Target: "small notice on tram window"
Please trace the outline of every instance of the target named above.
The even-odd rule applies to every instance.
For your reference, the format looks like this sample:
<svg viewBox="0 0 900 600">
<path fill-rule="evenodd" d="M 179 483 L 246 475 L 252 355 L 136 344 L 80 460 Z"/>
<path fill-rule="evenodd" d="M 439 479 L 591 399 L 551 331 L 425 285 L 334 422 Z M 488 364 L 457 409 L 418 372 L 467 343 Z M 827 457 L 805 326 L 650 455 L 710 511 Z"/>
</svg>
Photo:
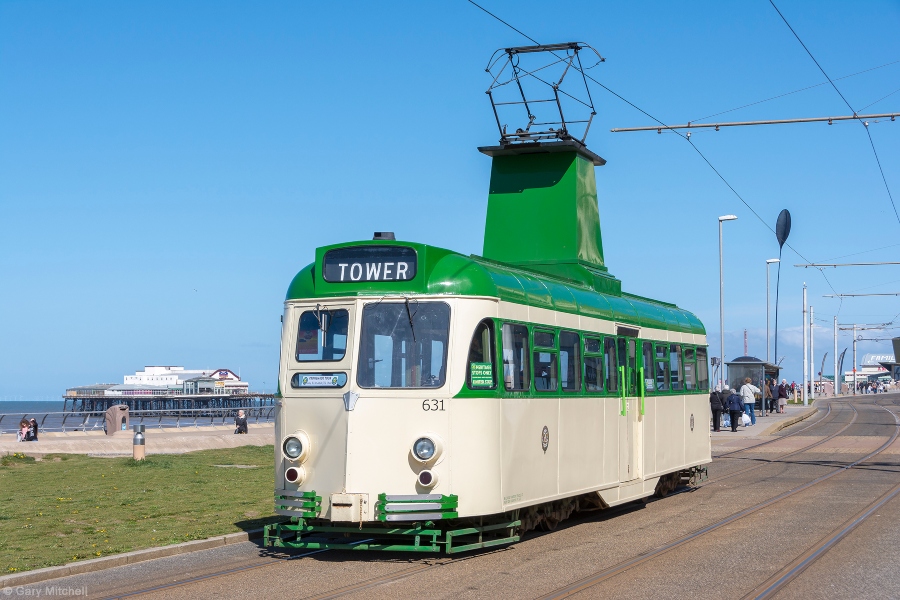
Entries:
<svg viewBox="0 0 900 600">
<path fill-rule="evenodd" d="M 471 380 L 471 387 L 494 387 L 493 368 L 492 362 L 490 363 L 470 362 Z"/>
<path fill-rule="evenodd" d="M 412 280 L 417 274 L 417 252 L 411 247 L 378 245 L 379 246 L 358 246 L 334 249 L 326 252 L 323 258 L 322 273 L 325 281 L 335 283 L 350 283 L 398 281 Z"/>
<path fill-rule="evenodd" d="M 296 373 L 291 380 L 291 386 L 294 388 L 329 388 L 333 387 L 337 388 L 342 387 L 346 384 L 347 376 L 345 373 L 314 374 L 308 374 Z"/>
<path fill-rule="evenodd" d="M 654 387 L 655 383 L 653 379 L 645 378 L 645 390 L 649 391 L 653 391 L 655 389 Z"/>
</svg>

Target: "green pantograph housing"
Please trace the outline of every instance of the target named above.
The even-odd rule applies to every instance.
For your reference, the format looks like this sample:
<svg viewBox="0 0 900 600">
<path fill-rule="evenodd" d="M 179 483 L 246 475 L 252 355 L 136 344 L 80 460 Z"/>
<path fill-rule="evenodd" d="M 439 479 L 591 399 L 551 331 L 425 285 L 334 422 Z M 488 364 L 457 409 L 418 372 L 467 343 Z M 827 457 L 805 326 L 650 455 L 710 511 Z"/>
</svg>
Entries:
<svg viewBox="0 0 900 600">
<path fill-rule="evenodd" d="M 299 272 L 290 284 L 286 300 L 400 294 L 444 294 L 495 297 L 504 301 L 656 329 L 705 335 L 705 328 L 696 316 L 674 305 L 622 292 L 620 281 L 610 275 L 604 263 L 594 169 L 606 161 L 573 142 L 554 142 L 524 146 L 481 148 L 482 152 L 493 157 L 483 256 L 466 256 L 438 247 L 412 242 L 367 240 L 317 248 L 316 261 Z M 413 279 L 397 281 L 366 281 L 363 275 L 358 282 L 326 282 L 321 273 L 325 252 L 338 248 L 379 245 L 409 247 L 417 253 L 418 271 Z"/>
</svg>

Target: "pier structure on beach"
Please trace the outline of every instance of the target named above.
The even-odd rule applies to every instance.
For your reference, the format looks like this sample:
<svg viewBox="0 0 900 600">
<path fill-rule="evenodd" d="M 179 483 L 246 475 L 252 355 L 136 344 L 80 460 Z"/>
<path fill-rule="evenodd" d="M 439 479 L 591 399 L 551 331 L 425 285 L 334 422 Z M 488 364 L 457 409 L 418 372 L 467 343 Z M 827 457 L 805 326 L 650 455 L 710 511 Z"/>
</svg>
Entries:
<svg viewBox="0 0 900 600">
<path fill-rule="evenodd" d="M 268 406 L 273 405 L 275 394 L 250 391 L 249 384 L 231 369 L 188 370 L 181 366 L 148 366 L 132 375 L 125 375 L 123 384 L 105 383 L 68 388 L 63 396 L 65 412 L 93 412 L 104 411 L 112 406 L 124 404 L 132 410 L 223 409 Z"/>
</svg>

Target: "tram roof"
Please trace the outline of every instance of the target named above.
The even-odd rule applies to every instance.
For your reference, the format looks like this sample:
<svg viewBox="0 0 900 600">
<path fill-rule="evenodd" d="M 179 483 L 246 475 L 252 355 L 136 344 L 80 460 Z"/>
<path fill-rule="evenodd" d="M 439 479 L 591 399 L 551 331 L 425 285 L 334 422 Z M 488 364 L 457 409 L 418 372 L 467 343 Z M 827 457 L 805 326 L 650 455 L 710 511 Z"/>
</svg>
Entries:
<svg viewBox="0 0 900 600">
<path fill-rule="evenodd" d="M 439 294 L 496 297 L 504 301 L 645 327 L 705 335 L 705 327 L 695 315 L 672 304 L 622 292 L 599 291 L 583 281 L 576 281 L 521 267 L 495 262 L 475 255 L 467 256 L 442 248 L 414 242 L 367 240 L 322 247 L 316 250 L 316 262 L 308 265 L 295 276 L 288 289 L 286 300 L 311 299 L 347 296 L 369 296 L 401 294 Z M 416 251 L 418 264 L 415 277 L 404 281 L 361 281 L 329 282 L 321 275 L 325 252 L 340 248 L 351 248 L 360 246 L 390 246 L 411 248 Z M 617 291 L 616 286 L 605 285 L 605 290 Z"/>
</svg>

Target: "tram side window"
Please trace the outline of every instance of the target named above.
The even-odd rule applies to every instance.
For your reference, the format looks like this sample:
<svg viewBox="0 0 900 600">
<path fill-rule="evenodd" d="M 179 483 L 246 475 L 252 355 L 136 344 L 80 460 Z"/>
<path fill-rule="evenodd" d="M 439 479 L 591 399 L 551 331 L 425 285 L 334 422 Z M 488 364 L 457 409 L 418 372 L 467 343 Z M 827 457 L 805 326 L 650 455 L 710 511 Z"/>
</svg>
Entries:
<svg viewBox="0 0 900 600">
<path fill-rule="evenodd" d="M 555 392 L 558 388 L 558 382 L 557 353 L 555 347 L 556 338 L 554 333 L 543 331 L 534 331 L 534 338 L 535 350 L 533 354 L 534 389 L 539 392 Z M 538 347 L 545 347 L 549 350 L 538 349 Z"/>
<path fill-rule="evenodd" d="M 573 332 L 563 331 L 559 337 L 559 347 L 561 386 L 563 391 L 574 392 L 580 391 L 581 387 L 581 375 L 580 342 L 579 335 Z"/>
<path fill-rule="evenodd" d="M 298 362 L 315 361 L 338 361 L 344 358 L 346 352 L 349 315 L 347 310 L 331 310 L 324 309 L 304 311 L 300 316 L 295 358 Z"/>
<path fill-rule="evenodd" d="M 586 355 L 584 361 L 584 371 L 585 389 L 589 392 L 603 392 L 603 359 L 601 353 L 601 344 L 599 339 L 586 337 L 584 341 L 584 346 Z M 594 354 L 594 356 L 587 355 L 589 353 Z"/>
<path fill-rule="evenodd" d="M 681 346 L 674 344 L 670 346 L 669 356 L 671 391 L 677 391 L 682 389 L 681 374 Z"/>
<path fill-rule="evenodd" d="M 495 349 L 493 320 L 485 318 L 476 328 L 470 344 L 467 366 L 467 381 L 470 388 L 487 389 L 492 389 L 496 387 L 496 378 L 494 372 L 494 361 Z"/>
<path fill-rule="evenodd" d="M 646 391 L 651 392 L 655 390 L 653 372 L 653 364 L 654 360 L 652 343 L 645 341 L 642 345 L 642 355 L 643 377 L 644 381 L 642 382 Z"/>
<path fill-rule="evenodd" d="M 606 373 L 606 386 L 607 392 L 613 393 L 618 391 L 619 379 L 618 362 L 617 358 L 616 341 L 614 337 L 604 338 L 604 366 Z"/>
<path fill-rule="evenodd" d="M 505 390 L 520 391 L 528 390 L 528 358 L 529 354 L 528 329 L 524 325 L 504 324 L 502 328 L 502 343 L 504 378 Z"/>
<path fill-rule="evenodd" d="M 684 351 L 683 365 L 684 369 L 684 386 L 685 390 L 692 391 L 696 389 L 695 350 L 692 348 L 685 348 Z"/>
<path fill-rule="evenodd" d="M 697 377 L 698 381 L 697 384 L 699 390 L 705 391 L 709 390 L 709 370 L 707 356 L 707 348 L 697 348 Z"/>
<path fill-rule="evenodd" d="M 655 371 L 656 387 L 657 391 L 669 391 L 669 375 L 668 344 L 655 344 L 656 363 Z"/>
</svg>

